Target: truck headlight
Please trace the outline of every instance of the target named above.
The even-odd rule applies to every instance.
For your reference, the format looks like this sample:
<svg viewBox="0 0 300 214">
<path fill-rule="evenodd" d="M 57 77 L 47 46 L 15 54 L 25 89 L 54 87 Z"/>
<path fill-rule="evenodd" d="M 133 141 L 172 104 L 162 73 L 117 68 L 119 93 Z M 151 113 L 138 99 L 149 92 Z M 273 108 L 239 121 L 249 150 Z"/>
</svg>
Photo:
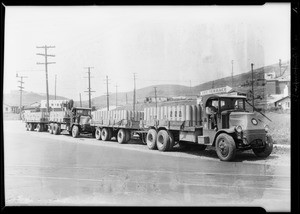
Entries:
<svg viewBox="0 0 300 214">
<path fill-rule="evenodd" d="M 239 125 L 235 127 L 235 130 L 239 133 L 243 132 L 242 131 L 242 127 Z"/>
<path fill-rule="evenodd" d="M 268 125 L 264 125 L 266 126 L 264 127 L 266 132 L 270 131 L 269 130 L 269 126 Z"/>
</svg>

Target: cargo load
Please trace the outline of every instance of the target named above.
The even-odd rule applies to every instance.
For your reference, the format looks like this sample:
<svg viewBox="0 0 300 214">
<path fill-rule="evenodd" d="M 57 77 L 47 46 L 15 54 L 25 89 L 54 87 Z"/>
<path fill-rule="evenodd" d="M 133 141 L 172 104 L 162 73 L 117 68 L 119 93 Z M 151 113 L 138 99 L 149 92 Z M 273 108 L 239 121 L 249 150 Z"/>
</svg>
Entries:
<svg viewBox="0 0 300 214">
<path fill-rule="evenodd" d="M 24 121 L 27 122 L 48 122 L 49 120 L 49 114 L 46 112 L 28 112 L 24 113 Z"/>
</svg>

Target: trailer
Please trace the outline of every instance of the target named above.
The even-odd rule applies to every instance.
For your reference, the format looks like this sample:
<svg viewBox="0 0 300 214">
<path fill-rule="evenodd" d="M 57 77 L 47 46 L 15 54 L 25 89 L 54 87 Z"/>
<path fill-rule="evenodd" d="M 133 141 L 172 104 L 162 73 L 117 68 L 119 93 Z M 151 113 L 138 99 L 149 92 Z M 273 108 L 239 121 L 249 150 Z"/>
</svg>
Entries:
<svg viewBox="0 0 300 214">
<path fill-rule="evenodd" d="M 135 134 L 142 135 L 142 133 L 139 133 L 140 129 L 140 122 L 143 117 L 144 112 L 140 111 L 116 110 L 109 111 L 93 111 L 92 114 L 91 126 L 95 129 L 95 138 L 98 140 L 108 141 L 115 137 L 118 143 L 122 144 L 128 142 Z"/>
<path fill-rule="evenodd" d="M 24 120 L 26 129 L 28 131 L 33 131 L 35 130 L 39 132 L 46 131 L 49 121 L 49 113 L 47 112 L 27 112 L 22 116 L 24 116 Z"/>
</svg>

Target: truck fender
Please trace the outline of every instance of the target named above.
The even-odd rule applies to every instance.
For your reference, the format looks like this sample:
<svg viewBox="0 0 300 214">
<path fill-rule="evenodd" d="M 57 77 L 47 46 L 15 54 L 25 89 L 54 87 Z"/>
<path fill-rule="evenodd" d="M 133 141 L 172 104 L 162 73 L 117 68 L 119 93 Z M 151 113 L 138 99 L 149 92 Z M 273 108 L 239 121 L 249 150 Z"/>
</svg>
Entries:
<svg viewBox="0 0 300 214">
<path fill-rule="evenodd" d="M 214 137 L 212 146 L 215 146 L 215 143 L 217 138 L 221 133 L 225 133 L 229 135 L 233 135 L 231 134 L 235 133 L 235 129 L 232 127 L 233 128 L 226 129 L 222 129 L 218 130 L 216 134 L 215 133 L 215 137 Z"/>
</svg>

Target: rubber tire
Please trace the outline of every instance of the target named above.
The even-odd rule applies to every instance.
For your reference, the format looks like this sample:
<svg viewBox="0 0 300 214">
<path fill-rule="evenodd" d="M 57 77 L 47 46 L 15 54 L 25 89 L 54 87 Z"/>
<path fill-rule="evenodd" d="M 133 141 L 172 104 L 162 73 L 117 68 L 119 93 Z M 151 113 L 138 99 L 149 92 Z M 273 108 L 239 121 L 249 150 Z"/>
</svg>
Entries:
<svg viewBox="0 0 300 214">
<path fill-rule="evenodd" d="M 170 137 L 168 133 L 168 131 L 164 130 L 160 130 L 157 135 L 157 139 L 156 143 L 158 150 L 163 152 L 168 150 L 170 146 Z"/>
<path fill-rule="evenodd" d="M 58 124 L 54 124 L 53 127 L 53 134 L 55 135 L 59 135 L 61 131 L 60 130 L 60 126 Z"/>
<path fill-rule="evenodd" d="M 169 151 L 172 150 L 175 144 L 174 136 L 173 136 L 172 132 L 168 131 L 167 130 L 170 140 L 169 148 L 168 149 Z"/>
<path fill-rule="evenodd" d="M 263 157 L 263 158 L 267 157 L 272 153 L 273 149 L 273 140 L 271 136 L 272 135 L 267 134 L 266 137 L 266 146 L 264 148 L 260 148 L 256 149 L 254 148 L 252 149 L 254 153 L 257 157 Z"/>
<path fill-rule="evenodd" d="M 215 146 L 216 150 L 218 156 L 221 161 L 230 161 L 234 159 L 236 154 L 236 146 L 234 140 L 230 135 L 222 133 L 223 134 L 218 135 Z M 222 142 L 224 143 L 228 150 L 228 154 L 224 155 L 222 154 L 221 150 L 220 145 Z"/>
<path fill-rule="evenodd" d="M 72 136 L 73 138 L 77 138 L 79 135 L 79 127 L 75 125 L 72 127 Z"/>
<path fill-rule="evenodd" d="M 111 138 L 111 133 L 109 128 L 103 128 L 101 132 L 101 137 L 103 141 L 109 141 Z"/>
<path fill-rule="evenodd" d="M 42 132 L 43 130 L 43 124 L 38 123 L 36 127 L 37 131 L 38 132 Z"/>
<path fill-rule="evenodd" d="M 55 124 L 51 123 L 47 126 L 50 126 L 48 128 L 48 132 L 51 134 L 53 134 L 53 125 Z"/>
<path fill-rule="evenodd" d="M 146 141 L 146 143 L 147 145 L 150 150 L 156 150 L 157 148 L 156 142 L 157 138 L 157 133 L 155 129 L 150 129 L 147 134 Z"/>
<path fill-rule="evenodd" d="M 119 144 L 121 144 L 125 143 L 128 137 L 126 136 L 128 135 L 126 131 L 127 130 L 121 129 L 120 128 L 117 134 L 117 140 Z"/>
<path fill-rule="evenodd" d="M 34 129 L 34 125 L 31 123 L 29 123 L 28 127 L 29 131 L 33 131 Z"/>
<path fill-rule="evenodd" d="M 27 122 L 25 126 L 26 127 L 26 131 L 29 131 L 29 124 Z"/>
<path fill-rule="evenodd" d="M 95 137 L 97 140 L 101 140 L 102 139 L 101 136 L 101 130 L 98 126 L 95 131 Z"/>
</svg>

